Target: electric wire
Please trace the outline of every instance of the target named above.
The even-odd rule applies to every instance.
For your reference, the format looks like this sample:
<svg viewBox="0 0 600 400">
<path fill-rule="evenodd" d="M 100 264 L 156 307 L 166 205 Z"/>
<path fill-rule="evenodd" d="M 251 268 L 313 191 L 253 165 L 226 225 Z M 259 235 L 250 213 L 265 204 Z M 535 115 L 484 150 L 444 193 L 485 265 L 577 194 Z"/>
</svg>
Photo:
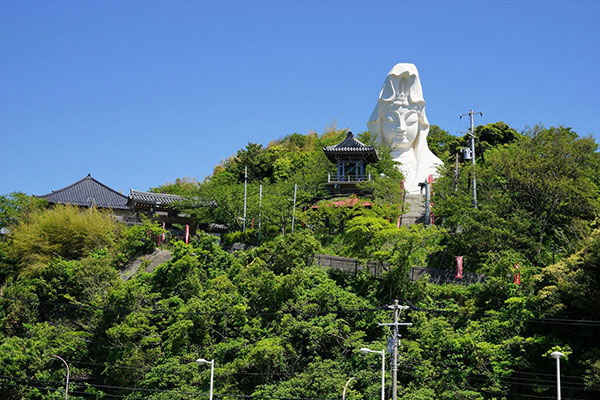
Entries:
<svg viewBox="0 0 600 400">
<path fill-rule="evenodd" d="M 89 386 L 95 388 L 101 388 L 116 389 L 135 392 L 135 391 L 159 393 L 170 393 L 188 395 L 209 395 L 205 392 L 195 392 L 183 391 L 172 389 L 153 389 L 133 387 L 123 387 L 107 385 L 90 384 L 88 383 Z M 310 397 L 283 397 L 273 396 L 251 395 L 224 393 L 214 393 L 212 397 L 232 397 L 248 399 L 282 400 L 335 400 L 333 399 Z M 35 381 L 32 383 L 22 383 L 16 384 L 0 381 L 0 384 L 14 386 L 28 386 L 38 388 L 53 389 L 57 390 L 61 389 L 61 386 L 56 387 L 48 383 L 57 383 L 62 384 L 62 382 L 56 381 L 39 380 L 27 378 L 12 377 L 12 379 L 30 381 Z M 96 395 L 97 394 L 80 391 L 69 390 L 69 393 L 76 393 L 92 395 Z M 128 397 L 125 395 L 113 395 L 113 397 Z M 4 375 L 0 375 L 0 378 L 6 379 Z M 78 383 L 73 380 L 74 385 Z M 105 395 L 105 393 L 100 394 Z"/>
<path fill-rule="evenodd" d="M 221 316 L 251 316 L 274 315 L 301 315 L 316 316 L 332 314 L 339 315 L 366 312 L 375 312 L 388 310 L 387 306 L 383 306 L 372 308 L 325 310 L 290 310 L 246 312 L 236 312 L 238 313 L 224 312 L 180 311 L 156 309 L 137 309 L 114 307 L 102 307 L 61 302 L 55 302 L 41 301 L 38 303 L 83 309 L 88 308 L 98 311 L 116 311 L 133 313 L 160 314 L 189 315 L 196 316 L 200 315 Z M 524 322 L 581 326 L 600 327 L 600 320 L 563 319 L 555 318 L 547 318 L 529 318 L 524 320 Z M 464 315 L 465 317 L 484 318 L 492 318 L 499 316 L 496 314 L 470 313 L 459 310 L 453 310 L 425 308 L 409 305 L 411 310 L 429 313 L 450 314 Z M 10 300 L 23 300 L 10 297 L 1 297 Z"/>
</svg>

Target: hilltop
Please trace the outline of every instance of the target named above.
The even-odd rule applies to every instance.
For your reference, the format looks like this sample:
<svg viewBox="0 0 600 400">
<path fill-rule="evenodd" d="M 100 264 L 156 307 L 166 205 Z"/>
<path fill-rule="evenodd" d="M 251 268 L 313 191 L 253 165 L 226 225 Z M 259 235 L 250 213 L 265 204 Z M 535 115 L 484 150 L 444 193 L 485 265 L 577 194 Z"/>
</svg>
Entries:
<svg viewBox="0 0 600 400">
<path fill-rule="evenodd" d="M 0 241 L 2 292 L 0 298 L 0 382 L 3 399 L 47 399 L 63 397 L 64 366 L 50 355 L 61 355 L 71 367 L 70 398 L 183 399 L 208 397 L 210 366 L 196 364 L 197 358 L 215 359 L 215 393 L 225 399 L 339 399 L 346 380 L 355 377 L 346 394 L 347 399 L 372 399 L 380 396 L 380 357 L 358 353 L 363 346 L 378 351 L 387 347 L 389 331 L 377 323 L 392 321 L 388 306 L 396 299 L 409 307 L 400 318 L 414 325 L 401 329 L 398 399 L 509 399 L 552 398 L 555 393 L 555 361 L 547 355 L 557 349 L 568 356 L 562 362 L 564 398 L 596 398 L 600 392 L 600 348 L 596 340 L 600 323 L 599 291 L 600 285 L 600 156 L 593 138 L 580 137 L 567 127 L 536 127 L 520 134 L 501 122 L 476 128 L 481 147 L 476 168 L 453 157 L 465 141 L 432 125 L 429 146 L 447 165 L 433 184 L 434 225 L 397 226 L 403 210 L 402 178 L 384 148 L 378 148 L 380 163 L 366 167 L 373 179 L 363 184 L 357 201 L 346 207 L 334 206 L 343 197 L 331 196 L 325 184 L 334 167 L 322 153 L 322 148 L 342 141 L 345 131 L 288 135 L 265 146 L 251 143 L 217 166 L 207 180 L 182 179 L 153 188 L 157 192 L 177 194 L 190 200 L 179 206 L 200 224 L 216 223 L 229 226 L 223 241 L 200 232 L 186 244 L 178 240 L 160 244 L 172 257 L 147 273 L 142 269 L 125 281 L 118 276 L 131 261 L 156 250 L 163 229 L 151 220 L 127 228 L 100 210 L 61 206 L 50 208 L 32 198 L 16 194 L 2 197 L 0 221 L 12 233 Z M 436 284 L 408 279 L 407 269 L 418 266 L 455 270 L 455 256 L 464 256 L 464 270 L 486 274 L 485 282 L 472 284 Z M 347 275 L 315 265 L 314 254 L 328 254 L 387 263 L 390 270 L 380 279 L 365 273 Z M 251 244 L 251 249 L 231 255 L 222 248 L 236 241 Z M 470 173 L 478 176 L 478 208 L 472 208 Z M 247 218 L 243 222 L 244 178 L 247 166 Z M 197 199 L 214 201 L 217 207 L 196 207 Z M 356 135 L 363 143 L 376 145 L 368 133 Z M 292 216 L 293 186 L 297 184 L 296 213 Z"/>
</svg>

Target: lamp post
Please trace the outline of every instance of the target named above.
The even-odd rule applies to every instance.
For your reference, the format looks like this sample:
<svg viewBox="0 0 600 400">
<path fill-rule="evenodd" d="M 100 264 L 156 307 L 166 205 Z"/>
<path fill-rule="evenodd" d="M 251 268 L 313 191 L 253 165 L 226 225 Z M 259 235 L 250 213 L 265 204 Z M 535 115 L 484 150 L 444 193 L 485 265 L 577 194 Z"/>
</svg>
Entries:
<svg viewBox="0 0 600 400">
<path fill-rule="evenodd" d="M 68 391 L 69 381 L 70 371 L 69 367 L 67 363 L 64 359 L 57 355 L 51 355 L 51 357 L 61 360 L 65 365 L 67 370 L 66 380 L 65 393 L 65 400 L 68 400 Z"/>
<path fill-rule="evenodd" d="M 200 358 L 195 361 L 200 365 L 209 364 L 211 365 L 210 386 L 209 393 L 209 400 L 213 400 L 213 387 L 214 367 L 214 359 L 210 361 L 206 360 L 202 358 Z"/>
<path fill-rule="evenodd" d="M 371 350 L 367 348 L 362 348 L 358 351 L 363 354 L 367 354 L 372 353 L 381 354 L 382 358 L 382 369 L 381 382 L 382 380 L 381 387 L 381 400 L 385 400 L 385 348 L 381 351 L 377 351 Z"/>
<path fill-rule="evenodd" d="M 564 354 L 560 352 L 556 351 L 550 354 L 555 360 L 556 358 L 557 365 L 556 363 L 557 369 L 557 400 L 561 400 L 561 394 L 560 373 L 560 359 Z"/>
<path fill-rule="evenodd" d="M 345 400 L 346 392 L 347 389 L 351 381 L 355 379 L 356 378 L 353 377 L 349 378 L 344 387 L 343 391 L 343 395 L 342 400 Z"/>
</svg>

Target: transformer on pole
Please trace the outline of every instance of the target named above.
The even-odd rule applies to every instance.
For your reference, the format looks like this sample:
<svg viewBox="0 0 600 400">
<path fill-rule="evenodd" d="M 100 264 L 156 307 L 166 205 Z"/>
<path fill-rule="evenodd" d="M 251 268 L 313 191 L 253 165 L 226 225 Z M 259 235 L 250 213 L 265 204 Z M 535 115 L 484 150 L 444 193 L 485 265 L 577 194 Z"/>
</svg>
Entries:
<svg viewBox="0 0 600 400">
<path fill-rule="evenodd" d="M 469 155 L 471 159 L 474 168 L 476 163 L 475 148 L 474 121 L 474 115 L 476 114 L 483 115 L 483 112 L 475 112 L 471 109 L 468 114 L 461 114 L 460 117 L 461 118 L 468 115 L 470 118 L 470 129 L 469 133 L 470 137 L 470 151 Z M 472 177 L 473 201 L 474 208 L 477 208 L 477 201 L 476 178 L 476 174 L 473 168 Z M 468 160 L 466 150 L 464 153 L 464 158 Z"/>
</svg>

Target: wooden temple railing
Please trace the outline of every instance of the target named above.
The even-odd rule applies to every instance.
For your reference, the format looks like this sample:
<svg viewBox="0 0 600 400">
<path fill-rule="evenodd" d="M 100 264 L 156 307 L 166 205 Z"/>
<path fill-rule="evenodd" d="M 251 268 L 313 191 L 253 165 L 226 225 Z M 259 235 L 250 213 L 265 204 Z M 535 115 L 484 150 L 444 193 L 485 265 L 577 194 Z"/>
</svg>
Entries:
<svg viewBox="0 0 600 400">
<path fill-rule="evenodd" d="M 328 175 L 328 183 L 334 183 L 345 182 L 356 183 L 360 182 L 369 181 L 371 180 L 371 174 L 365 175 L 357 175 L 353 174 L 349 175 L 342 175 L 334 176 L 333 181 L 330 172 Z"/>
</svg>

